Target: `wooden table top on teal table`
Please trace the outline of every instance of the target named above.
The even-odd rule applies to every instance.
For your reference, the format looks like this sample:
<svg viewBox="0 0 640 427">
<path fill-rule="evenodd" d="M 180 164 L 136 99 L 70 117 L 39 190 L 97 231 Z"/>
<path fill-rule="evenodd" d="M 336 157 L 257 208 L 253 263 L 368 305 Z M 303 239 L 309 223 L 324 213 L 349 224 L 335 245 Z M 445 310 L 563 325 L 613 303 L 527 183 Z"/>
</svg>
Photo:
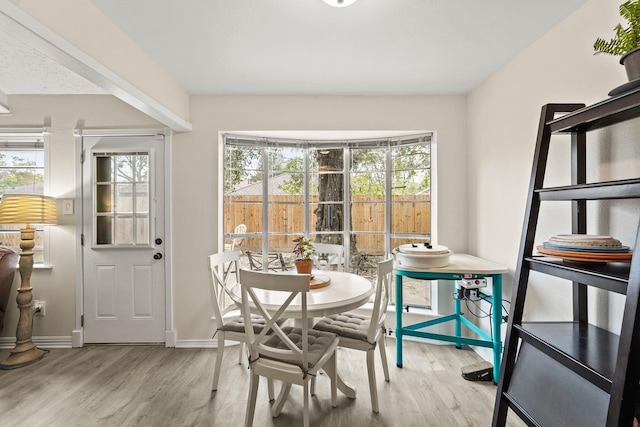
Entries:
<svg viewBox="0 0 640 427">
<path fill-rule="evenodd" d="M 402 342 L 403 336 L 408 336 L 452 342 L 459 348 L 464 344 L 493 348 L 493 378 L 494 384 L 498 382 L 502 349 L 502 345 L 500 329 L 502 322 L 502 275 L 509 270 L 505 266 L 467 254 L 451 254 L 448 265 L 436 268 L 412 267 L 395 262 L 396 314 L 396 365 L 402 369 Z M 403 325 L 403 293 L 402 289 L 403 277 L 433 280 L 448 280 L 452 281 L 466 279 L 491 278 L 492 291 L 490 296 L 480 292 L 481 297 L 493 304 L 492 317 L 492 327 L 491 336 L 487 334 L 465 317 L 461 311 L 460 299 L 454 298 L 455 313 L 410 325 Z M 424 328 L 451 321 L 455 322 L 455 335 L 427 332 Z M 462 337 L 462 328 L 463 324 L 480 338 Z"/>
</svg>

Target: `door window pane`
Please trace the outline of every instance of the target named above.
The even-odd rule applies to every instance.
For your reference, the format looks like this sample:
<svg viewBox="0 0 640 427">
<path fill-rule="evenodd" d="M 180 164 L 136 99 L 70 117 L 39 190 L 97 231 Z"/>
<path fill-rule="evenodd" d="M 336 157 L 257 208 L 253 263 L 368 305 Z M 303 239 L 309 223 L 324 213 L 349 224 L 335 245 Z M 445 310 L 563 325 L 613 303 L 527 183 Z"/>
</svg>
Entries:
<svg viewBox="0 0 640 427">
<path fill-rule="evenodd" d="M 101 153 L 94 154 L 95 182 L 95 190 L 94 213 L 96 228 L 94 240 L 96 245 L 119 245 L 123 246 L 150 245 L 150 224 L 149 217 L 151 210 L 149 191 L 149 153 Z"/>
</svg>

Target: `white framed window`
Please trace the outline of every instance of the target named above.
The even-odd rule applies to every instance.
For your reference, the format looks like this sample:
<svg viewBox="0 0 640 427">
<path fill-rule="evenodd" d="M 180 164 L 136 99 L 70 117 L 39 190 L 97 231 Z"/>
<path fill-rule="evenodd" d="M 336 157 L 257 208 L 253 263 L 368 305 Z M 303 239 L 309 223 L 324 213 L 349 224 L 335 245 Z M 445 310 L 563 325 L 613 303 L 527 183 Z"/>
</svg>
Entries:
<svg viewBox="0 0 640 427">
<path fill-rule="evenodd" d="M 314 242 L 343 245 L 345 256 L 342 264 L 345 270 L 375 280 L 377 262 L 388 256 L 393 249 L 402 244 L 429 241 L 431 237 L 431 144 L 433 133 L 426 133 L 389 138 L 349 140 L 302 140 L 267 138 L 224 133 L 223 166 L 223 229 L 225 242 L 241 241 L 234 249 L 243 251 L 248 259 L 248 268 L 291 269 L 293 239 L 304 234 Z M 428 281 L 418 280 L 407 285 L 404 304 L 427 308 L 431 307 L 431 290 Z M 244 226 L 244 232 L 239 235 L 236 231 L 239 224 Z"/>
<path fill-rule="evenodd" d="M 49 132 L 42 128 L 0 128 L 0 200 L 3 194 L 35 194 L 44 195 L 48 193 L 48 160 Z M 36 230 L 34 253 L 34 265 L 39 266 L 48 265 L 48 243 L 49 237 L 48 226 L 33 224 Z M 20 224 L 0 224 L 0 243 L 20 252 Z"/>
</svg>

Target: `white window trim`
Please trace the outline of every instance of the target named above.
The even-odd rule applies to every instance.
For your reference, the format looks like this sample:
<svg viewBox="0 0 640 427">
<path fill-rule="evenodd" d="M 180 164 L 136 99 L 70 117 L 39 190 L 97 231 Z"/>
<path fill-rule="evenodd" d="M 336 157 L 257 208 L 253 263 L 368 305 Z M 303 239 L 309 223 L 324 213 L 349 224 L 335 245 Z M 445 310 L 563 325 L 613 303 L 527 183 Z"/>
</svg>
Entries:
<svg viewBox="0 0 640 427">
<path fill-rule="evenodd" d="M 44 180 L 43 189 L 44 195 L 50 195 L 50 144 L 51 134 L 49 126 L 40 128 L 0 128 L 0 142 L 5 138 L 10 138 L 14 140 L 21 140 L 30 141 L 37 138 L 43 138 L 44 156 Z M 43 263 L 34 264 L 34 269 L 53 269 L 50 260 L 50 227 L 45 225 L 43 229 L 44 235 L 44 258 Z"/>
<path fill-rule="evenodd" d="M 417 131 L 414 133 L 389 137 L 375 137 L 363 139 L 355 138 L 320 140 L 297 138 L 285 138 L 262 136 L 257 133 L 219 132 L 218 167 L 220 171 L 218 193 L 218 204 L 220 208 L 218 224 L 220 247 L 224 248 L 224 240 L 230 236 L 225 235 L 223 224 L 225 153 L 228 139 L 239 140 L 250 146 L 255 140 L 265 145 L 262 149 L 266 150 L 268 146 L 288 145 L 293 146 L 299 145 L 305 148 L 304 167 L 305 181 L 309 176 L 307 149 L 311 147 L 326 146 L 333 141 L 339 147 L 348 146 L 343 172 L 345 176 L 349 174 L 348 166 L 351 153 L 354 148 L 369 147 L 378 147 L 386 142 L 389 149 L 400 141 L 407 141 L 417 138 L 429 137 L 431 182 L 430 186 L 431 196 L 431 228 L 429 237 L 432 242 L 437 243 L 437 204 L 436 131 Z M 438 280 L 432 280 L 430 287 L 430 307 L 411 306 L 412 311 L 427 317 L 435 315 L 439 312 L 439 284 Z M 385 229 L 385 256 L 389 256 L 393 250 L 390 246 L 390 236 L 391 207 L 390 202 L 391 192 L 387 192 L 386 210 L 387 211 Z M 345 180 L 345 221 L 350 215 L 350 206 L 348 184 Z M 344 241 L 345 247 L 349 247 L 350 236 L 351 232 L 345 224 Z M 309 230 L 308 211 L 305 209 L 304 229 Z M 267 239 L 263 239 L 263 254 L 268 252 Z M 390 297 L 390 305 L 395 306 L 395 291 Z M 390 164 L 391 152 L 387 151 L 387 164 Z M 269 175 L 265 161 L 264 176 Z M 267 207 L 265 203 L 264 208 L 266 218 Z M 267 233 L 264 225 L 262 234 Z M 403 233 L 397 237 L 406 237 Z M 391 180 L 388 174 L 387 181 Z M 264 150 L 263 157 L 267 154 Z M 305 191 L 305 197 L 309 196 Z"/>
</svg>

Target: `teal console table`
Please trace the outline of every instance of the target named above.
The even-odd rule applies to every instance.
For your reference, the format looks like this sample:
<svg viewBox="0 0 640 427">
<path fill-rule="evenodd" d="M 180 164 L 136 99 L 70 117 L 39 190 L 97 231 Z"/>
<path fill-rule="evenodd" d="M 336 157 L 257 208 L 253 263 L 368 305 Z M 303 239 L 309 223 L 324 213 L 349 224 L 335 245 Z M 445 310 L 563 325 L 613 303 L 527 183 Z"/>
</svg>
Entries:
<svg viewBox="0 0 640 427">
<path fill-rule="evenodd" d="M 465 254 L 452 254 L 448 266 L 437 268 L 423 269 L 405 266 L 396 262 L 395 266 L 396 308 L 396 362 L 398 367 L 402 369 L 402 342 L 403 336 L 410 336 L 452 342 L 459 348 L 464 344 L 493 348 L 493 382 L 497 383 L 500 370 L 500 364 L 502 348 L 501 336 L 502 310 L 502 275 L 508 271 L 506 267 L 480 258 Z M 403 326 L 403 293 L 402 286 L 404 277 L 435 280 L 452 280 L 483 278 L 492 278 L 492 295 L 489 297 L 493 305 L 492 316 L 492 336 L 488 335 L 465 317 L 461 311 L 460 299 L 454 299 L 455 313 L 415 324 Z M 455 335 L 449 335 L 424 331 L 427 327 L 451 321 L 455 322 Z M 462 337 L 462 331 L 463 324 L 481 338 Z"/>
</svg>

